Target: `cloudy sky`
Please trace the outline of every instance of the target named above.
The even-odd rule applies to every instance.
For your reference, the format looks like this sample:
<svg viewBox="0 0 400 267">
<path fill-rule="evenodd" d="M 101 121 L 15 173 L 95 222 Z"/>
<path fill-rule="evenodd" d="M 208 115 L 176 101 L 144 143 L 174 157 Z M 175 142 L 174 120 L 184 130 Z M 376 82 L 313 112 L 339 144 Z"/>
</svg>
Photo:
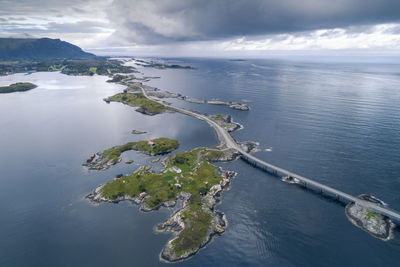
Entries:
<svg viewBox="0 0 400 267">
<path fill-rule="evenodd" d="M 0 37 L 25 36 L 58 38 L 74 43 L 89 51 L 99 54 L 115 54 L 181 56 L 245 55 L 254 56 L 277 54 L 283 54 L 400 55 L 400 0 L 85 0 L 0 0 Z"/>
</svg>

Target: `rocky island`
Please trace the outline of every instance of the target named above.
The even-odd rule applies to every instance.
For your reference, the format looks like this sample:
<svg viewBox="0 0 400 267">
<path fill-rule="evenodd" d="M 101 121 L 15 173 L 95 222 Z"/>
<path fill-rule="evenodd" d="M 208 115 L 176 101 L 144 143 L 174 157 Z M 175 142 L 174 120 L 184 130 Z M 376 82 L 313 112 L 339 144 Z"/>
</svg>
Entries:
<svg viewBox="0 0 400 267">
<path fill-rule="evenodd" d="M 0 87 L 0 93 L 7 93 L 20 92 L 27 91 L 33 89 L 37 87 L 37 85 L 28 82 L 22 83 L 15 83 L 8 86 L 4 86 Z"/>
<path fill-rule="evenodd" d="M 389 240 L 392 236 L 392 232 L 394 225 L 392 221 L 387 217 L 369 210 L 353 202 L 351 202 L 346 206 L 345 211 L 346 215 L 351 222 L 356 226 L 365 231 L 374 237 L 384 240 Z M 384 203 L 382 201 L 372 196 L 365 194 L 363 194 L 358 196 L 360 199 L 374 203 L 383 207 Z"/>
<path fill-rule="evenodd" d="M 229 184 L 236 173 L 231 171 L 226 171 L 211 164 L 213 162 L 235 160 L 240 155 L 231 149 L 223 151 L 207 148 L 196 148 L 190 151 L 180 152 L 163 159 L 164 169 L 157 173 L 151 171 L 150 167 L 144 165 L 130 175 L 117 177 L 106 183 L 99 186 L 85 197 L 95 204 L 103 202 L 117 203 L 126 200 L 140 205 L 141 211 L 149 211 L 156 210 L 162 206 L 169 207 L 176 206 L 179 199 L 181 203 L 177 210 L 170 218 L 156 226 L 156 232 L 172 232 L 173 236 L 167 243 L 161 253 L 161 258 L 169 262 L 173 262 L 185 259 L 194 254 L 208 243 L 212 237 L 223 233 L 227 224 L 227 220 L 222 212 L 215 210 L 220 194 Z"/>
</svg>

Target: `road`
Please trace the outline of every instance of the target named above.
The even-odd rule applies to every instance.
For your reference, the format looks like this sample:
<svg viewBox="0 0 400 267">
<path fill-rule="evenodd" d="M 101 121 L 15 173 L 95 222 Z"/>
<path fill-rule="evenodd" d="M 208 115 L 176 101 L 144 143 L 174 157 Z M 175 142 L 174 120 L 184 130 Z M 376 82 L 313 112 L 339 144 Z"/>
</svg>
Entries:
<svg viewBox="0 0 400 267">
<path fill-rule="evenodd" d="M 284 176 L 289 176 L 297 179 L 305 185 L 313 187 L 324 192 L 328 192 L 335 196 L 346 200 L 350 202 L 354 202 L 370 210 L 387 216 L 395 220 L 400 222 L 400 213 L 398 212 L 359 198 L 333 188 L 310 179 L 286 170 L 261 160 L 243 150 L 226 130 L 209 118 L 201 114 L 188 110 L 168 105 L 157 99 L 148 96 L 145 90 L 141 87 L 140 87 L 144 96 L 147 98 L 157 102 L 168 108 L 177 112 L 191 116 L 208 123 L 215 131 L 220 142 L 226 146 L 226 148 L 231 148 L 236 150 L 242 154 L 242 158 L 264 169 L 268 169 L 269 171 L 278 173 Z"/>
</svg>

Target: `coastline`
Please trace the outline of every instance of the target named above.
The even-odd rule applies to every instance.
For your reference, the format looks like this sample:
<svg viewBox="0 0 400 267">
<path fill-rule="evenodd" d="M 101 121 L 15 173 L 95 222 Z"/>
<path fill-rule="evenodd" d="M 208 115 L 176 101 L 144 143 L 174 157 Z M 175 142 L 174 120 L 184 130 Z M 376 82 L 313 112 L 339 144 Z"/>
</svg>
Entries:
<svg viewBox="0 0 400 267">
<path fill-rule="evenodd" d="M 346 216 L 352 224 L 376 238 L 385 241 L 387 241 L 393 238 L 393 229 L 395 228 L 395 224 L 388 217 L 371 211 L 353 202 L 350 203 L 345 206 L 345 212 Z M 379 205 L 383 205 L 382 201 L 370 195 L 364 194 L 357 196 L 363 200 L 378 204 Z"/>
<path fill-rule="evenodd" d="M 173 214 L 171 214 L 167 220 L 156 225 L 155 230 L 159 233 L 172 233 L 173 235 L 166 244 L 160 254 L 160 260 L 166 261 L 170 263 L 187 259 L 196 254 L 199 250 L 207 245 L 214 237 L 222 234 L 227 226 L 228 222 L 224 213 L 215 209 L 217 205 L 221 202 L 221 195 L 224 190 L 228 190 L 230 182 L 237 174 L 236 172 L 225 170 L 219 167 L 216 172 L 221 178 L 219 183 L 211 187 L 207 194 L 203 198 L 204 204 L 200 207 L 211 216 L 211 222 L 208 226 L 208 229 L 205 238 L 195 247 L 188 249 L 184 254 L 176 254 L 174 248 L 173 243 L 188 226 L 184 222 L 183 215 L 190 207 L 191 194 L 186 192 L 180 192 L 174 200 L 166 201 L 159 204 L 153 207 L 149 207 L 144 201 L 150 196 L 140 197 L 134 197 L 122 195 L 114 199 L 107 198 L 102 196 L 102 189 L 105 184 L 99 185 L 91 192 L 82 197 L 88 200 L 94 205 L 99 205 L 104 202 L 116 204 L 123 201 L 128 201 L 133 204 L 138 205 L 140 211 L 147 212 L 158 210 L 162 207 L 171 208 L 176 207 L 178 201 L 182 203 Z M 213 160 L 213 162 L 224 162 L 236 160 L 238 155 L 225 151 L 224 156 Z M 150 166 L 143 166 L 138 170 L 150 170 Z M 166 165 L 161 172 L 165 171 Z M 112 180 L 117 180 L 117 177 Z"/>
</svg>

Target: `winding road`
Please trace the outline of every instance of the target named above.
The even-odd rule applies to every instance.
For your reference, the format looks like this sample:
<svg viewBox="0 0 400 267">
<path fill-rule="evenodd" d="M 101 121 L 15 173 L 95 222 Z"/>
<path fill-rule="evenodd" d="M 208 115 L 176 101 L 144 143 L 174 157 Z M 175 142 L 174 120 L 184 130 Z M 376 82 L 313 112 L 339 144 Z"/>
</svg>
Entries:
<svg viewBox="0 0 400 267">
<path fill-rule="evenodd" d="M 303 186 L 311 186 L 322 192 L 329 193 L 338 198 L 341 198 L 350 202 L 354 202 L 361 206 L 370 210 L 389 217 L 396 221 L 400 222 L 400 213 L 396 211 L 359 198 L 333 188 L 310 179 L 286 170 L 266 162 L 248 153 L 241 148 L 228 132 L 214 121 L 203 115 L 189 110 L 176 107 L 167 104 L 157 99 L 148 96 L 144 88 L 141 85 L 140 87 L 144 96 L 149 99 L 155 101 L 160 104 L 171 110 L 197 118 L 206 122 L 214 129 L 220 142 L 228 148 L 234 149 L 239 152 L 244 160 L 258 167 L 273 173 L 279 174 L 297 179 Z"/>
</svg>

